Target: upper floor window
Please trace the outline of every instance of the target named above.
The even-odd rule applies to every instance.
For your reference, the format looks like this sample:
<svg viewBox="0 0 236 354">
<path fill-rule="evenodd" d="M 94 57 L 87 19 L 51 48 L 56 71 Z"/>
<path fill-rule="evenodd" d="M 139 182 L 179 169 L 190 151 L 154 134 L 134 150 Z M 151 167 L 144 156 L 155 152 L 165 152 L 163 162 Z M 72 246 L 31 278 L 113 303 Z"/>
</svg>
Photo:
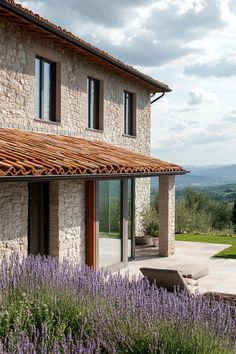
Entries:
<svg viewBox="0 0 236 354">
<path fill-rule="evenodd" d="M 35 59 L 35 106 L 36 118 L 48 121 L 55 121 L 56 99 L 56 64 L 48 60 L 37 56 Z"/>
<path fill-rule="evenodd" d="M 135 120 L 135 95 L 132 93 L 125 91 L 124 92 L 124 134 L 126 135 L 135 136 L 136 123 Z"/>
<path fill-rule="evenodd" d="M 96 79 L 89 77 L 87 79 L 88 101 L 88 128 L 99 130 L 102 130 L 102 108 L 103 104 L 102 99 L 102 82 Z"/>
</svg>

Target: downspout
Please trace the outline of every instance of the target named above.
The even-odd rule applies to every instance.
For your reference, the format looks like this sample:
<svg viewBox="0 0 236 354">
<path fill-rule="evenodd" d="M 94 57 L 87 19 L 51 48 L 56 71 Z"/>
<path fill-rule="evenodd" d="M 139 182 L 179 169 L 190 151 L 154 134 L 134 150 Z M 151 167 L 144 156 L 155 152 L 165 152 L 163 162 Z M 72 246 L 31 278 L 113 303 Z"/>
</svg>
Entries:
<svg viewBox="0 0 236 354">
<path fill-rule="evenodd" d="M 151 101 L 151 105 L 152 104 L 163 97 L 165 94 L 165 92 L 162 93 L 162 94 L 153 100 Z"/>
</svg>

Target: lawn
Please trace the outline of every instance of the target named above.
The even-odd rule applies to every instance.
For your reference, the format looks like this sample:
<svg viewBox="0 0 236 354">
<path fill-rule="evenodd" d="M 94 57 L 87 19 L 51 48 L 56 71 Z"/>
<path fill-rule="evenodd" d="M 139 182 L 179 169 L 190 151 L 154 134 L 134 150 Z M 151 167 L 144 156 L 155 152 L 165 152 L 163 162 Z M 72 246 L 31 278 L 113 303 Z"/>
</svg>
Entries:
<svg viewBox="0 0 236 354">
<path fill-rule="evenodd" d="M 232 245 L 227 248 L 214 256 L 214 257 L 227 258 L 236 259 L 236 235 L 232 236 L 221 236 L 217 235 L 197 234 L 177 234 L 176 236 L 176 240 L 179 241 L 201 242 L 209 243 L 224 244 Z"/>
<path fill-rule="evenodd" d="M 109 232 L 109 233 L 107 232 L 99 231 L 99 238 L 107 238 L 120 239 L 120 236 L 118 232 Z"/>
</svg>

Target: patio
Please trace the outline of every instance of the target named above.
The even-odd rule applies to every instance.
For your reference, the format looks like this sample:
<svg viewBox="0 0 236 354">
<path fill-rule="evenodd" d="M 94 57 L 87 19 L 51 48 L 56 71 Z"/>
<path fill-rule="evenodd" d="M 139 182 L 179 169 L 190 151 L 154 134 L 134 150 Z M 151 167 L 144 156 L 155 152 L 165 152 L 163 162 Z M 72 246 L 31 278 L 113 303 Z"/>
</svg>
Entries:
<svg viewBox="0 0 236 354">
<path fill-rule="evenodd" d="M 222 250 L 228 247 L 226 244 L 216 244 L 192 242 L 175 241 L 175 255 L 168 257 L 158 257 L 158 248 L 150 246 L 136 246 L 136 259 L 130 262 L 129 263 L 128 268 L 122 270 L 121 273 L 124 274 L 128 271 L 130 276 L 135 275 L 133 274 L 140 275 L 140 274 L 139 267 L 161 268 L 167 268 L 171 269 L 174 265 L 186 263 L 187 264 L 200 262 L 208 265 L 210 269 L 210 274 L 202 278 L 198 279 L 198 285 L 197 289 L 201 292 L 211 291 L 218 292 L 236 294 L 236 260 L 232 259 L 214 258 L 213 256 Z"/>
</svg>

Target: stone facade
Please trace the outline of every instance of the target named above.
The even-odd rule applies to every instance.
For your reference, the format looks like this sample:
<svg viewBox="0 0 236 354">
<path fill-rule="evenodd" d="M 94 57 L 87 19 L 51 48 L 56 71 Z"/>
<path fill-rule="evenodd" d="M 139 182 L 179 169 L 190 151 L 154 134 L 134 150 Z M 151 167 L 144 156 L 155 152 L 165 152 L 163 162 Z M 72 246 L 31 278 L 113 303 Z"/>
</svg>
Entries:
<svg viewBox="0 0 236 354">
<path fill-rule="evenodd" d="M 92 140 L 99 140 L 146 154 L 150 154 L 150 93 L 143 87 L 120 77 L 114 73 L 103 70 L 98 66 L 91 64 L 83 58 L 52 42 L 42 39 L 37 35 L 31 34 L 1 18 L 0 25 L 0 126 L 28 130 L 67 135 L 73 135 Z M 56 122 L 49 122 L 35 119 L 35 58 L 36 54 L 43 57 L 56 62 L 60 92 L 60 113 Z M 103 131 L 98 131 L 87 128 L 87 76 L 91 76 L 104 82 L 104 127 Z M 123 136 L 123 93 L 124 89 L 136 94 L 137 110 L 136 137 Z"/>
<path fill-rule="evenodd" d="M 0 24 L 0 127 L 6 127 L 65 135 L 73 135 L 92 140 L 99 140 L 129 149 L 133 151 L 146 154 L 150 154 L 150 92 L 137 83 L 122 78 L 118 75 L 104 70 L 60 45 L 44 39 L 36 34 L 28 32 L 14 24 L 8 22 L 5 17 L 1 17 Z M 56 255 L 59 251 L 59 256 L 69 256 L 76 261 L 84 261 L 85 249 L 85 214 L 85 195 L 83 183 L 71 181 L 54 184 L 53 188 L 58 189 L 58 201 L 54 192 L 51 197 L 52 204 L 51 213 L 53 222 L 51 234 L 52 238 L 49 252 Z M 35 55 L 37 55 L 56 62 L 58 99 L 56 122 L 48 122 L 35 119 Z M 16 237 L 13 241 L 9 229 L 3 232 L 4 245 L 1 251 L 8 247 L 27 253 L 27 189 L 24 184 L 15 185 L 10 194 L 11 187 L 5 184 L 0 184 L 0 193 L 8 193 L 8 208 L 14 210 L 15 224 L 18 225 Z M 87 76 L 90 76 L 103 81 L 104 90 L 103 125 L 103 131 L 98 131 L 87 128 Z M 132 92 L 136 95 L 136 137 L 124 136 L 123 103 L 123 94 L 124 90 Z M 150 184 L 149 179 L 137 179 L 136 184 L 136 218 L 137 234 L 141 233 L 140 224 L 142 207 L 149 202 L 149 196 Z M 55 233 L 55 224 L 60 224 L 60 231 L 59 238 Z M 0 209 L 1 217 L 7 212 L 4 204 Z M 14 209 L 16 202 L 20 204 L 19 210 Z M 4 221 L 0 220 L 0 227 L 4 228 Z"/>
<path fill-rule="evenodd" d="M 13 252 L 17 252 L 22 255 L 27 255 L 28 247 L 27 234 L 28 236 L 28 190 L 27 183 L 23 182 L 19 183 L 12 182 L 10 183 L 4 182 L 0 184 L 0 258 Z"/>
<path fill-rule="evenodd" d="M 68 258 L 77 263 L 85 263 L 85 241 L 86 243 L 85 234 L 85 182 L 73 180 L 74 181 L 60 181 L 59 184 L 59 259 Z"/>
</svg>

